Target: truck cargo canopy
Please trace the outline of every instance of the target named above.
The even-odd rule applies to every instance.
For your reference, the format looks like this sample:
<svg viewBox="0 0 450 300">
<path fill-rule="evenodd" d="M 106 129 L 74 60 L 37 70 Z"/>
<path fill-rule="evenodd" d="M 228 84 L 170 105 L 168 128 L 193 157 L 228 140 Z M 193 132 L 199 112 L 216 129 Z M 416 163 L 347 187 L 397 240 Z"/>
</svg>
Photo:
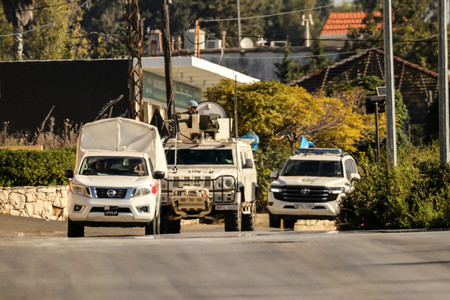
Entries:
<svg viewBox="0 0 450 300">
<path fill-rule="evenodd" d="M 164 150 L 160 136 L 156 127 L 136 120 L 124 118 L 111 118 L 96 121 L 86 124 L 82 127 L 79 138 L 78 143 L 77 159 L 76 164 L 77 170 L 82 159 L 86 154 L 86 152 L 97 151 L 137 152 L 142 153 L 146 153 L 151 161 L 155 171 L 163 171 L 167 173 L 167 165 Z"/>
</svg>

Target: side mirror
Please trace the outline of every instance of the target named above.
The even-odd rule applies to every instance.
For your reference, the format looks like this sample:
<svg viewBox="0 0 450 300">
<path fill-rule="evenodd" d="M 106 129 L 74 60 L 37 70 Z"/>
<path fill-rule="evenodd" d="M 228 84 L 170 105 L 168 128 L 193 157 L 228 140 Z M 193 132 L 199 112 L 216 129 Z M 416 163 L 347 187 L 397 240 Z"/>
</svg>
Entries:
<svg viewBox="0 0 450 300">
<path fill-rule="evenodd" d="M 68 178 L 73 178 L 74 174 L 73 175 L 73 170 L 69 169 L 68 170 L 64 170 L 64 176 Z"/>
<path fill-rule="evenodd" d="M 270 178 L 274 179 L 278 179 L 279 175 L 278 171 L 272 171 L 270 174 Z"/>
<path fill-rule="evenodd" d="M 165 172 L 161 171 L 156 171 L 153 173 L 153 177 L 156 179 L 163 179 L 165 176 Z"/>
<path fill-rule="evenodd" d="M 357 173 L 351 173 L 350 175 L 350 179 L 360 179 L 360 175 Z"/>
<path fill-rule="evenodd" d="M 253 163 L 252 159 L 248 158 L 247 158 L 244 165 L 244 168 L 253 168 Z"/>
</svg>

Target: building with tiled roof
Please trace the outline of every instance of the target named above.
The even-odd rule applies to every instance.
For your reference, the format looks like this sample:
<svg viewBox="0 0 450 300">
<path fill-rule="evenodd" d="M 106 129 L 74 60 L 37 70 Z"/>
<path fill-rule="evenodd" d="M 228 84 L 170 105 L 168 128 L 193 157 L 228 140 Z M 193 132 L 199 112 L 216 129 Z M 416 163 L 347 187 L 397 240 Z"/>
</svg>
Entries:
<svg viewBox="0 0 450 300">
<path fill-rule="evenodd" d="M 410 124 L 422 124 L 426 122 L 427 113 L 432 102 L 438 98 L 438 94 L 439 82 L 437 73 L 402 59 L 394 55 L 393 59 L 395 91 L 397 90 L 402 94 L 404 103 L 407 106 L 410 118 Z M 288 83 L 291 86 L 299 86 L 311 93 L 323 91 L 327 86 L 344 82 L 349 82 L 355 79 L 367 76 L 375 76 L 384 80 L 384 51 L 375 48 L 362 51 L 347 58 Z"/>
<path fill-rule="evenodd" d="M 347 36 L 350 32 L 349 28 L 354 28 L 356 29 L 364 27 L 363 20 L 367 15 L 367 12 L 330 12 L 330 13 L 322 28 L 320 38 L 323 44 L 323 45 L 330 46 L 342 47 L 348 38 Z M 380 17 L 382 16 L 380 11 L 374 11 L 373 13 L 375 17 Z M 381 27 L 381 24 L 378 25 Z"/>
</svg>

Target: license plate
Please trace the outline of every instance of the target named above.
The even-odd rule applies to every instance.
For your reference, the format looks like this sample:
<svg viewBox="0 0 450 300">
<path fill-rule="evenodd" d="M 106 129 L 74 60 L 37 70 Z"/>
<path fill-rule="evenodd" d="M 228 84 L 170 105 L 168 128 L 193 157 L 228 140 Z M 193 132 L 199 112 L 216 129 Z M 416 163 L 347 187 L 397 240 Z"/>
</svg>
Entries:
<svg viewBox="0 0 450 300">
<path fill-rule="evenodd" d="M 315 207 L 315 204 L 311 203 L 300 203 L 302 204 L 297 204 L 293 207 L 298 208 L 310 208 L 310 209 Z"/>
<path fill-rule="evenodd" d="M 238 208 L 237 204 L 232 204 L 234 205 L 217 205 L 215 206 L 215 210 L 220 211 L 225 211 L 232 210 L 237 211 Z"/>
<path fill-rule="evenodd" d="M 118 216 L 118 206 L 105 206 L 104 209 L 104 215 L 107 216 Z"/>
</svg>

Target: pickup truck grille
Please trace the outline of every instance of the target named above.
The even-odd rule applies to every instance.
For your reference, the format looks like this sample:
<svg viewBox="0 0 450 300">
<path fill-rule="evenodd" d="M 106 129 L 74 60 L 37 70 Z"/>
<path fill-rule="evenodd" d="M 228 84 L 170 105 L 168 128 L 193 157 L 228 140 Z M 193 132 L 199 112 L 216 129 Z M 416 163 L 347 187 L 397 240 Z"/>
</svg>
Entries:
<svg viewBox="0 0 450 300">
<path fill-rule="evenodd" d="M 125 198 L 127 193 L 127 189 L 123 189 L 107 188 L 95 188 L 95 190 L 97 198 L 105 198 L 109 199 L 114 198 L 121 198 L 121 199 Z"/>
<path fill-rule="evenodd" d="M 329 188 L 325 187 L 307 186 L 281 186 L 281 192 L 277 193 L 273 193 L 275 199 L 287 202 L 307 202 L 312 203 L 333 201 L 337 199 L 338 194 L 329 194 Z"/>
</svg>

